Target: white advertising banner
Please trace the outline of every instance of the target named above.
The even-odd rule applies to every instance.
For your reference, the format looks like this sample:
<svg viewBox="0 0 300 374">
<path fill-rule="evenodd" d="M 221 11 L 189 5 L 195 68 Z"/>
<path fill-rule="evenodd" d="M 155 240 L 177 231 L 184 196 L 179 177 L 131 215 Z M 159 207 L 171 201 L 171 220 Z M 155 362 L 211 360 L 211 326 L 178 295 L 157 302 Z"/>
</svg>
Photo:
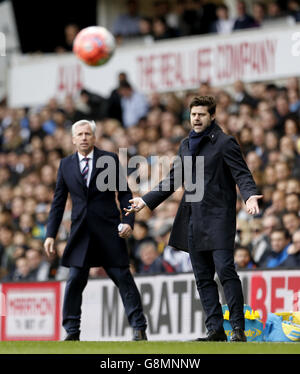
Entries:
<svg viewBox="0 0 300 374">
<path fill-rule="evenodd" d="M 147 333 L 150 340 L 182 340 L 196 337 L 202 334 L 203 324 L 203 314 L 195 284 L 194 278 L 192 274 L 167 275 L 160 275 L 145 277 L 135 277 L 136 283 L 140 291 L 143 306 L 148 325 Z M 81 336 L 83 340 L 131 340 L 132 336 L 132 329 L 129 325 L 125 314 L 123 305 L 117 289 L 113 284 L 111 280 L 102 280 L 100 281 L 93 281 L 89 283 L 83 295 L 82 322 L 82 332 Z"/>
<path fill-rule="evenodd" d="M 189 340 L 205 335 L 204 314 L 199 298 L 193 274 L 189 273 L 174 275 L 162 275 L 134 278 L 140 291 L 145 314 L 148 324 L 147 332 L 149 340 Z M 81 336 L 83 340 L 131 340 L 132 331 L 128 324 L 120 297 L 117 289 L 109 279 L 90 281 L 84 293 L 83 298 L 82 332 Z M 294 311 L 300 311 L 300 270 L 271 270 L 269 271 L 243 271 L 239 273 L 243 288 L 245 304 L 249 304 L 254 310 L 258 310 L 264 323 L 267 318 L 267 314 L 271 312 Z M 227 304 L 220 286 L 220 301 L 222 305 Z"/>
<path fill-rule="evenodd" d="M 62 100 L 67 93 L 76 96 L 82 88 L 106 96 L 117 86 L 117 74 L 123 70 L 127 73 L 130 81 L 135 88 L 147 94 L 154 91 L 161 92 L 192 89 L 197 88 L 200 82 L 208 81 L 214 86 L 221 86 L 230 84 L 239 79 L 247 82 L 282 78 L 300 74 L 300 26 L 282 29 L 273 29 L 237 32 L 227 36 L 213 35 L 202 37 L 195 37 L 171 39 L 154 43 L 150 45 L 141 44 L 136 46 L 118 47 L 113 57 L 106 65 L 99 67 L 89 67 L 80 62 L 72 53 L 63 55 L 19 56 L 14 58 L 9 74 L 9 103 L 12 107 L 25 106 L 44 105 L 50 98 L 55 97 Z"/>
<path fill-rule="evenodd" d="M 204 315 L 192 273 L 169 275 L 136 276 L 135 280 L 141 295 L 144 311 L 148 324 L 147 333 L 149 340 L 191 340 L 205 335 Z M 65 282 L 45 282 L 41 283 L 2 283 L 2 292 L 5 299 L 5 316 L 1 316 L 1 340 L 63 340 L 66 334 L 61 325 L 61 315 Z M 132 330 L 128 323 L 118 290 L 110 279 L 95 279 L 88 282 L 83 294 L 81 329 L 81 339 L 90 341 L 131 340 L 132 336 Z M 300 311 L 300 270 L 270 270 L 268 271 L 241 271 L 239 275 L 243 286 L 244 302 L 259 312 L 264 324 L 269 312 Z M 227 304 L 220 286 L 220 301 L 222 305 Z"/>
</svg>

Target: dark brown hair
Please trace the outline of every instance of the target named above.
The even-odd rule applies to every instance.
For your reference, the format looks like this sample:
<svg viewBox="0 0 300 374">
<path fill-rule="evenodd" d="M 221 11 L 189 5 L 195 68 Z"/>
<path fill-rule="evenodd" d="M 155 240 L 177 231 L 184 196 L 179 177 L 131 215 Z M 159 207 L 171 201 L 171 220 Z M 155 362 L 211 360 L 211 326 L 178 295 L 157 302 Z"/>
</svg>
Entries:
<svg viewBox="0 0 300 374">
<path fill-rule="evenodd" d="M 216 108 L 216 101 L 214 97 L 212 96 L 197 96 L 199 97 L 194 97 L 190 104 L 190 110 L 195 106 L 206 106 L 208 109 L 208 111 L 210 114 L 211 115 L 215 114 Z"/>
</svg>

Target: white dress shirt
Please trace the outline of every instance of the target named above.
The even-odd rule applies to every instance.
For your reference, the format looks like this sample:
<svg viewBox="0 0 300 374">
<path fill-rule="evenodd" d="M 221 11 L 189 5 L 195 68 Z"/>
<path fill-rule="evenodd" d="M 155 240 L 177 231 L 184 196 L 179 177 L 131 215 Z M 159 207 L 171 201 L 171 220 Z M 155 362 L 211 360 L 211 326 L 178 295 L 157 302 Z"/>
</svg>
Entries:
<svg viewBox="0 0 300 374">
<path fill-rule="evenodd" d="M 78 152 L 79 162 L 80 169 L 81 173 L 85 166 L 86 162 L 84 159 L 85 157 L 89 158 L 88 163 L 89 167 L 87 179 L 87 186 L 89 186 L 91 176 L 93 165 L 93 158 L 94 150 L 93 150 L 86 156 L 85 156 Z"/>
</svg>

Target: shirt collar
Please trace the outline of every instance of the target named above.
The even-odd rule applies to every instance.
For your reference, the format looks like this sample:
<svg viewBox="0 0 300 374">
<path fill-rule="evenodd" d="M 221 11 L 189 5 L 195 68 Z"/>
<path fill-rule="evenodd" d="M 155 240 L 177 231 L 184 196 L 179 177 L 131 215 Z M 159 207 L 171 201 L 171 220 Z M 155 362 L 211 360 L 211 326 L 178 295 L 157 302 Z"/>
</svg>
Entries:
<svg viewBox="0 0 300 374">
<path fill-rule="evenodd" d="M 78 153 L 79 161 L 80 162 L 85 158 L 87 157 L 92 160 L 93 159 L 94 149 L 92 149 L 92 150 L 89 154 L 85 156 L 78 152 L 76 153 Z"/>
</svg>

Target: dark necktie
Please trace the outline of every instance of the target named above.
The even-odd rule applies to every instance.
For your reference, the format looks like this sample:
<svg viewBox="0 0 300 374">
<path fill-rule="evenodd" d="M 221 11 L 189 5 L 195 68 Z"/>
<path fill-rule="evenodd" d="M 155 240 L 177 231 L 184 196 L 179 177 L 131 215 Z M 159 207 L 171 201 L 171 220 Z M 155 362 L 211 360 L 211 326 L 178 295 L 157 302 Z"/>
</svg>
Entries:
<svg viewBox="0 0 300 374">
<path fill-rule="evenodd" d="M 81 160 L 85 161 L 85 165 L 81 172 L 85 183 L 87 185 L 88 176 L 89 168 L 89 159 L 90 158 L 86 157 Z"/>
</svg>

